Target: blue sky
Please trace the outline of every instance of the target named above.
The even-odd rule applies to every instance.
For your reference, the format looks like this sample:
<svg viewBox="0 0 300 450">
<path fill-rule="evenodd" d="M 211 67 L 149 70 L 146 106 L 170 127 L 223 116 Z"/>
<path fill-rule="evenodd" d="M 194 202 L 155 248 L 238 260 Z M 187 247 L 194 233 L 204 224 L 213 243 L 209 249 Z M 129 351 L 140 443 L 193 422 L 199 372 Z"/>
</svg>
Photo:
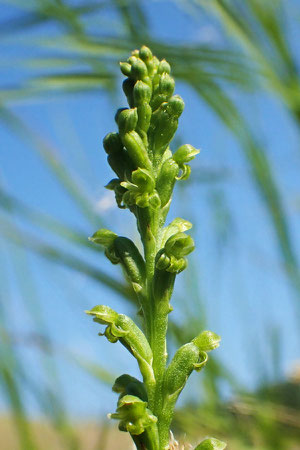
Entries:
<svg viewBox="0 0 300 450">
<path fill-rule="evenodd" d="M 236 140 L 189 87 L 177 82 L 176 92 L 184 98 L 186 107 L 180 123 L 180 135 L 182 141 L 201 148 L 201 153 L 193 163 L 194 170 L 212 169 L 227 174 L 217 182 L 194 182 L 178 190 L 169 217 L 181 216 L 195 223 L 193 234 L 197 245 L 193 258 L 200 294 L 195 303 L 204 302 L 207 315 L 207 327 L 223 336 L 218 356 L 246 387 L 253 388 L 261 376 L 262 365 L 272 375 L 269 337 L 273 328 L 279 329 L 281 337 L 280 376 L 285 376 L 294 361 L 300 359 L 294 297 L 282 269 L 274 234 L 263 204 L 251 179 L 248 167 Z M 32 331 L 35 326 L 27 309 L 38 308 L 58 352 L 66 350 L 98 362 L 118 375 L 125 372 L 137 375 L 137 366 L 132 370 L 133 359 L 119 344 L 113 345 L 97 336 L 98 328 L 82 311 L 100 303 L 106 303 L 121 312 L 134 314 L 133 309 L 110 291 L 80 274 L 54 265 L 32 254 L 25 254 L 3 239 L 0 243 L 7 286 L 3 284 L 0 292 L 7 301 L 5 308 L 15 334 L 22 336 Z M 107 225 L 117 232 L 137 239 L 133 222 L 129 213 L 112 206 L 111 198 L 103 186 L 113 177 L 100 144 L 106 132 L 115 130 L 114 111 L 126 103 L 120 88 L 113 99 L 100 88 L 98 92 L 61 97 L 55 95 L 39 100 L 15 102 L 12 109 L 54 147 Z M 231 93 L 269 152 L 286 207 L 294 244 L 299 250 L 299 175 L 299 137 L 295 126 L 281 104 L 267 92 L 245 93 L 231 87 Z M 1 142 L 0 163 L 0 182 L 9 191 L 29 205 L 83 231 L 89 237 L 96 229 L 86 220 L 30 146 L 20 140 L 0 123 Z M 223 44 L 224 36 L 220 26 L 204 17 L 194 18 L 172 2 L 146 2 L 150 26 L 158 39 Z M 56 360 L 60 388 L 66 404 L 73 415 L 87 417 L 109 412 L 116 399 L 108 387 L 96 382 L 72 364 L 65 363 L 62 353 Z M 30 55 L 21 54 L 17 35 L 15 41 L 4 44 L 1 83 L 10 85 L 26 75 L 25 69 L 17 70 L 4 62 Z M 221 236 L 221 252 L 216 243 L 215 209 L 211 206 L 220 197 L 230 220 L 225 237 Z M 28 368 L 35 378 L 43 377 L 37 350 L 19 346 Z M 182 308 L 187 296 L 184 274 L 178 278 L 174 300 L 174 317 L 180 322 Z M 120 273 L 103 256 L 87 251 L 79 256 L 112 274 Z M 38 410 L 35 401 L 29 395 L 28 408 L 35 414 Z M 38 236 L 56 242 L 56 238 L 40 231 Z M 45 36 L 52 33 L 51 27 L 44 26 Z M 20 278 L 26 297 L 26 303 L 20 291 Z M 3 8 L 3 17 L 12 10 Z M 16 219 L 17 226 L 25 225 Z M 107 20 L 113 18 L 108 11 Z"/>
</svg>

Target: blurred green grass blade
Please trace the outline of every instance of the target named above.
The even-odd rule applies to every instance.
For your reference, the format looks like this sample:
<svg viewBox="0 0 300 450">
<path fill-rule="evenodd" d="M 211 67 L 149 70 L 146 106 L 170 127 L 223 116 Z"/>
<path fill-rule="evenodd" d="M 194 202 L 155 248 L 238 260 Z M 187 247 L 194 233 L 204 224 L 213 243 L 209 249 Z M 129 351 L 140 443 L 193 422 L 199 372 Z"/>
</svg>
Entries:
<svg viewBox="0 0 300 450">
<path fill-rule="evenodd" d="M 49 403 L 48 393 L 50 388 L 41 385 L 40 381 L 32 380 L 22 372 L 19 377 L 22 381 L 30 390 L 36 399 L 38 404 L 42 407 L 42 411 L 46 416 L 50 420 L 61 435 L 61 439 L 68 445 L 65 447 L 74 450 L 79 450 L 79 442 L 69 423 L 63 401 L 61 386 L 57 375 L 52 352 L 44 353 L 39 353 L 40 361 L 36 360 L 36 364 L 41 365 L 45 375 L 45 382 L 46 386 L 55 386 L 51 398 L 51 414 L 49 414 L 49 406 L 45 406 Z M 19 290 L 23 299 L 25 309 L 31 317 L 36 335 L 44 342 L 51 342 L 48 334 L 48 324 L 44 317 L 40 302 L 31 272 L 29 263 L 25 249 L 21 245 L 15 251 L 10 254 L 15 274 L 15 278 L 19 286 Z M 15 348 L 11 349 L 17 354 Z M 16 232 L 20 231 L 15 227 Z"/>
<path fill-rule="evenodd" d="M 117 376 L 98 364 L 88 360 L 86 357 L 70 352 L 62 351 L 68 360 L 72 363 L 84 370 L 87 373 L 94 378 L 95 378 L 105 384 L 111 388 Z"/>
<path fill-rule="evenodd" d="M 21 450 L 39 450 L 32 436 L 29 423 L 27 417 L 26 410 L 17 380 L 17 376 L 20 371 L 20 364 L 13 349 L 9 335 L 6 328 L 6 324 L 8 321 L 3 305 L 9 300 L 8 288 L 0 291 L 0 381 L 2 381 L 2 387 L 13 417 L 19 440 Z M 3 267 L 0 274 L 0 287 L 6 285 L 6 280 L 5 267 Z M 3 297 L 5 291 L 5 300 Z"/>
<path fill-rule="evenodd" d="M 282 18 L 284 15 L 284 9 L 281 0 L 273 1 L 275 0 L 265 0 L 263 3 L 259 0 L 248 0 L 249 9 L 252 11 L 254 17 L 260 24 L 263 30 L 273 44 L 279 55 L 282 59 L 282 61 L 287 67 L 290 75 L 294 75 L 297 71 L 290 49 L 289 49 L 287 37 L 285 32 Z"/>
<path fill-rule="evenodd" d="M 135 297 L 132 290 L 128 285 L 124 285 L 101 270 L 71 254 L 66 252 L 55 246 L 41 242 L 27 233 L 23 231 L 21 237 L 14 229 L 12 224 L 0 217 L 0 223 L 3 236 L 15 244 L 23 247 L 57 264 L 73 269 L 106 286 L 130 301 L 135 302 Z"/>
<path fill-rule="evenodd" d="M 24 407 L 22 403 L 22 397 L 14 377 L 14 372 L 7 367 L 4 367 L 0 362 L 0 379 L 1 377 L 5 388 L 5 393 L 9 404 L 11 409 L 17 431 L 19 436 L 20 446 L 21 450 L 37 450 L 38 448 L 32 437 L 30 427 L 26 415 Z"/>
<path fill-rule="evenodd" d="M 53 233 L 60 237 L 70 241 L 71 243 L 79 245 L 98 252 L 102 252 L 102 248 L 96 245 L 92 245 L 83 231 L 76 230 L 69 226 L 62 224 L 61 222 L 46 214 L 39 212 L 28 206 L 18 199 L 8 194 L 0 187 L 0 208 L 10 213 L 15 213 L 19 215 L 24 219 L 29 221 L 29 222 Z"/>
<path fill-rule="evenodd" d="M 113 0 L 112 2 L 115 6 L 119 13 L 122 19 L 122 22 L 125 26 L 130 37 L 134 40 L 136 40 L 136 46 L 139 46 L 141 40 L 145 39 L 148 34 L 148 22 L 145 14 L 144 13 L 143 9 L 140 5 L 140 0 Z"/>
<path fill-rule="evenodd" d="M 85 195 L 82 187 L 79 183 L 60 160 L 57 153 L 53 149 L 43 138 L 33 131 L 18 117 L 10 111 L 0 106 L 0 119 L 20 138 L 26 141 L 30 146 L 40 156 L 47 166 L 54 174 L 57 180 L 64 188 L 67 191 L 71 198 L 78 206 L 82 212 L 91 223 L 98 228 L 101 223 L 101 219 L 98 214 L 95 213 L 94 209 L 89 200 L 88 195 Z"/>
<path fill-rule="evenodd" d="M 36 77 L 31 80 L 31 82 L 35 87 L 35 88 L 41 92 L 46 91 L 50 91 L 56 89 L 64 90 L 64 92 L 81 92 L 87 90 L 103 88 L 111 91 L 114 86 L 114 80 L 109 73 L 94 73 L 72 72 L 70 73 L 53 74 Z"/>
<path fill-rule="evenodd" d="M 200 5 L 217 16 L 222 24 L 239 44 L 248 52 L 254 62 L 258 64 L 266 86 L 274 93 L 282 98 L 283 102 L 292 112 L 296 120 L 300 123 L 300 83 L 296 68 L 296 63 L 292 62 L 293 58 L 285 45 L 285 50 L 276 40 L 275 47 L 279 54 L 289 52 L 283 57 L 284 61 L 271 59 L 271 52 L 266 50 L 264 43 L 264 39 L 259 39 L 259 34 L 255 30 L 251 28 L 251 21 L 247 21 L 234 2 L 221 0 L 194 0 Z M 270 31 L 264 29 L 266 35 L 270 35 Z M 273 21 L 272 26 L 276 28 L 278 26 Z M 285 65 L 288 58 L 288 67 Z M 246 5 L 252 0 L 247 0 Z M 266 24 L 261 23 L 265 28 Z M 284 34 L 281 29 L 280 34 Z M 270 21 L 270 16 L 267 20 Z"/>
<path fill-rule="evenodd" d="M 262 146 L 257 143 L 244 119 L 239 113 L 236 107 L 231 100 L 217 84 L 210 81 L 209 84 L 198 84 L 197 80 L 192 79 L 188 73 L 184 78 L 209 105 L 215 112 L 221 120 L 233 133 L 239 141 L 246 158 L 251 169 L 251 173 L 260 194 L 263 199 L 273 225 L 277 238 L 281 255 L 285 270 L 292 284 L 296 291 L 298 298 L 300 291 L 300 282 L 299 265 L 296 254 L 294 250 L 287 222 L 286 215 L 283 204 L 271 167 L 270 163 Z"/>
</svg>

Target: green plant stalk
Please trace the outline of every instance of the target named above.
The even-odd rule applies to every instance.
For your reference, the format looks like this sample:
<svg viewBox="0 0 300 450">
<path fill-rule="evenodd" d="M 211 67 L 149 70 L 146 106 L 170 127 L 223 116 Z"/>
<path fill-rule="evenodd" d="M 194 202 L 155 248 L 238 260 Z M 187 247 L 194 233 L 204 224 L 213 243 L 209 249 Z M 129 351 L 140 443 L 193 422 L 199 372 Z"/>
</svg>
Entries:
<svg viewBox="0 0 300 450">
<path fill-rule="evenodd" d="M 145 333 L 128 317 L 101 304 L 86 312 L 94 317 L 94 321 L 106 326 L 104 334 L 111 343 L 119 341 L 137 359 L 143 382 L 125 373 L 116 379 L 113 389 L 119 396 L 117 411 L 109 416 L 119 420 L 119 429 L 130 433 L 137 449 L 150 450 L 170 450 L 170 428 L 177 399 L 193 370 L 201 370 L 207 362 L 207 352 L 219 346 L 220 337 L 209 331 L 204 331 L 190 342 L 179 348 L 171 362 L 167 365 L 167 341 L 168 315 L 172 310 L 170 303 L 176 276 L 188 266 L 186 257 L 195 247 L 191 237 L 183 232 L 192 227 L 188 221 L 178 218 L 165 227 L 166 218 L 171 202 L 175 181 L 187 179 L 190 173 L 189 162 L 200 152 L 188 144 L 182 146 L 173 154 L 169 146 L 178 126 L 178 120 L 184 108 L 183 100 L 179 96 L 173 95 L 175 83 L 170 74 L 170 66 L 165 60 L 159 61 L 145 45 L 139 50 L 134 50 L 127 62 L 121 64 L 121 72 L 128 77 L 124 82 L 123 89 L 130 107 L 118 110 L 116 117 L 119 133 L 109 133 L 104 139 L 103 143 L 110 165 L 118 177 L 108 183 L 107 188 L 115 191 L 116 201 L 120 208 L 127 208 L 135 215 L 144 251 L 142 256 L 132 240 L 105 229 L 98 230 L 89 240 L 104 247 L 107 258 L 114 264 L 120 264 L 139 301 Z M 196 448 L 223 449 L 225 444 L 209 438 Z"/>
</svg>

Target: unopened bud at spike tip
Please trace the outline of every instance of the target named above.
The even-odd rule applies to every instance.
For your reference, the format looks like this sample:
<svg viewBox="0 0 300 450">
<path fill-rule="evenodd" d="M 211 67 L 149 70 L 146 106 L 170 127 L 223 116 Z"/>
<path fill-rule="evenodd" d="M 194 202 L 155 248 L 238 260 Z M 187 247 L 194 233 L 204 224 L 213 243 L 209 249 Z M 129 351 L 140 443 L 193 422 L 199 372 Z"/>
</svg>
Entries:
<svg viewBox="0 0 300 450">
<path fill-rule="evenodd" d="M 152 60 L 152 53 L 150 49 L 147 46 L 143 45 L 140 50 L 139 52 L 139 56 L 144 62 L 148 62 L 151 58 Z"/>
<path fill-rule="evenodd" d="M 157 71 L 160 74 L 166 73 L 170 74 L 171 70 L 170 64 L 164 59 L 159 63 Z"/>
<path fill-rule="evenodd" d="M 127 62 L 120 62 L 120 68 L 122 73 L 126 76 L 130 76 L 131 70 L 131 65 Z"/>
</svg>

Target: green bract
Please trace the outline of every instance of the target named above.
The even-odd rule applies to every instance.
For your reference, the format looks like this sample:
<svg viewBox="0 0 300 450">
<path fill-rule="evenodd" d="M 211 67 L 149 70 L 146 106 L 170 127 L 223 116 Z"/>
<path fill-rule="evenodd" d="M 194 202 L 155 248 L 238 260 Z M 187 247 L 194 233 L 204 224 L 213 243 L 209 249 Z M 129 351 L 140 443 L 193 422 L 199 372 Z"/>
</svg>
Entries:
<svg viewBox="0 0 300 450">
<path fill-rule="evenodd" d="M 105 327 L 103 334 L 112 344 L 118 341 L 137 359 L 143 382 L 127 374 L 121 375 L 115 382 L 113 389 L 119 396 L 117 411 L 109 417 L 119 420 L 119 429 L 130 433 L 137 449 L 154 450 L 169 450 L 170 428 L 176 401 L 192 372 L 202 370 L 208 359 L 207 353 L 219 346 L 220 338 L 214 333 L 205 330 L 191 341 L 178 349 L 171 362 L 167 364 L 167 347 L 166 338 L 169 314 L 172 310 L 171 298 L 176 276 L 187 267 L 187 257 L 194 249 L 194 241 L 186 232 L 192 227 L 192 223 L 180 218 L 174 219 L 169 225 L 164 226 L 170 206 L 174 187 L 177 181 L 187 179 L 191 170 L 188 163 L 200 152 L 190 145 L 182 145 L 174 154 L 170 146 L 184 108 L 183 99 L 174 93 L 175 85 L 170 66 L 165 60 L 159 61 L 146 46 L 139 50 L 134 50 L 128 60 L 120 64 L 121 71 L 127 77 L 123 83 L 123 90 L 126 96 L 129 108 L 120 108 L 115 115 L 117 130 L 109 133 L 104 138 L 103 143 L 109 165 L 116 175 L 105 187 L 114 191 L 117 204 L 120 208 L 128 208 L 135 216 L 143 250 L 142 254 L 131 240 L 106 229 L 99 230 L 91 237 L 91 241 L 104 247 L 105 254 L 112 263 L 121 265 L 126 279 L 133 289 L 139 304 L 143 330 L 130 318 L 103 305 L 97 306 L 86 312 L 94 317 L 94 321 Z M 223 449 L 225 444 L 214 439 L 206 439 L 196 449 Z"/>
</svg>

